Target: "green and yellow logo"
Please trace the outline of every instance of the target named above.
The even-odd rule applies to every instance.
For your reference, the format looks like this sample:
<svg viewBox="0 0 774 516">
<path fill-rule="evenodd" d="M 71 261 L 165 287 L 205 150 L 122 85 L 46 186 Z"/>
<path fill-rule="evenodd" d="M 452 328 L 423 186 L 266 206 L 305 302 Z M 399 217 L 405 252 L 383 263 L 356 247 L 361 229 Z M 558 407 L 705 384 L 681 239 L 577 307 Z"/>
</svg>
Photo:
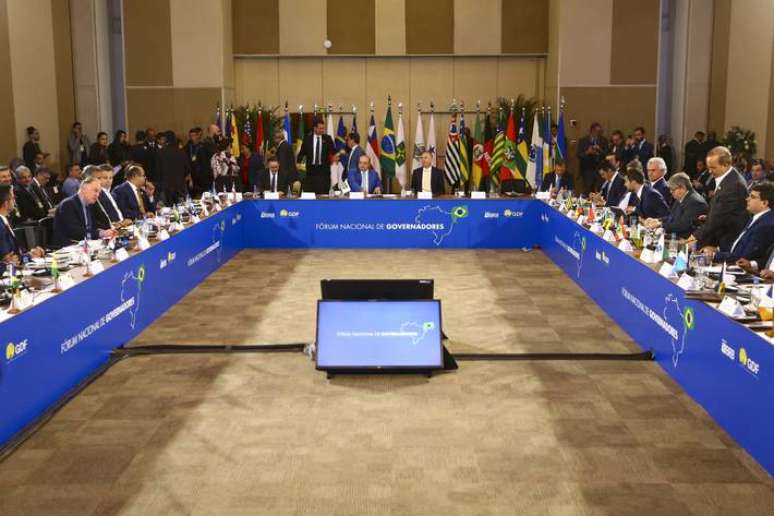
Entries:
<svg viewBox="0 0 774 516">
<path fill-rule="evenodd" d="M 739 360 L 741 364 L 746 366 L 748 361 L 748 356 L 745 348 L 741 348 L 739 351 Z"/>
<path fill-rule="evenodd" d="M 466 218 L 468 215 L 468 210 L 467 206 L 458 206 L 453 208 L 452 213 L 452 217 L 455 221 L 459 219 Z"/>
<path fill-rule="evenodd" d="M 9 342 L 6 347 L 5 354 L 6 359 L 9 361 L 14 358 L 15 352 L 15 348 L 14 344 Z"/>
<path fill-rule="evenodd" d="M 686 328 L 690 330 L 694 329 L 695 323 L 695 318 L 693 309 L 690 307 L 686 307 L 683 312 L 683 323 Z"/>
<path fill-rule="evenodd" d="M 287 217 L 288 215 L 288 210 L 286 209 L 281 209 L 279 213 L 280 217 Z"/>
<path fill-rule="evenodd" d="M 146 270 L 144 264 L 139 267 L 139 268 L 137 272 L 137 280 L 139 283 L 143 283 L 145 279 Z"/>
<path fill-rule="evenodd" d="M 585 253 L 587 246 L 587 240 L 585 236 L 584 235 L 581 239 L 581 251 Z"/>
<path fill-rule="evenodd" d="M 434 329 L 435 327 L 434 322 L 431 321 L 423 323 L 423 329 L 426 331 L 430 331 Z"/>
</svg>

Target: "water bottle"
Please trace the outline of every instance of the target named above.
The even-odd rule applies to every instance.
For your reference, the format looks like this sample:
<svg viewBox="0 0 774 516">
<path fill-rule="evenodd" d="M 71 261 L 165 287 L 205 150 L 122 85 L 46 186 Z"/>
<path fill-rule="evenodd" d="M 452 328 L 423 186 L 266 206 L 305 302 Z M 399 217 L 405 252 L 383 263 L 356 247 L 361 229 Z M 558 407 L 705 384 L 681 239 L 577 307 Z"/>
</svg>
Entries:
<svg viewBox="0 0 774 516">
<path fill-rule="evenodd" d="M 670 261 L 676 259 L 678 251 L 678 242 L 677 237 L 675 233 L 671 233 L 668 249 Z"/>
</svg>

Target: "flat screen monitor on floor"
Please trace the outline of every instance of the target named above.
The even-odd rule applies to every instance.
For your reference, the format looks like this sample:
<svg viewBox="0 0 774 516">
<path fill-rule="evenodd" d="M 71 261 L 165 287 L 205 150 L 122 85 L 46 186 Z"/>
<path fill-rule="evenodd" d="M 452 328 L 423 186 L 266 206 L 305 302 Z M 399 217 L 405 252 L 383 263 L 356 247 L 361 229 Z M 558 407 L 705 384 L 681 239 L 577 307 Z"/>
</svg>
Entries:
<svg viewBox="0 0 774 516">
<path fill-rule="evenodd" d="M 322 300 L 407 300 L 434 299 L 434 283 L 432 279 L 323 279 L 321 283 Z"/>
<path fill-rule="evenodd" d="M 319 300 L 318 304 L 317 323 L 317 368 L 321 370 L 351 370 L 412 369 L 427 370 L 443 368 L 443 359 L 441 341 L 441 308 L 439 300 L 403 301 L 333 301 Z"/>
</svg>

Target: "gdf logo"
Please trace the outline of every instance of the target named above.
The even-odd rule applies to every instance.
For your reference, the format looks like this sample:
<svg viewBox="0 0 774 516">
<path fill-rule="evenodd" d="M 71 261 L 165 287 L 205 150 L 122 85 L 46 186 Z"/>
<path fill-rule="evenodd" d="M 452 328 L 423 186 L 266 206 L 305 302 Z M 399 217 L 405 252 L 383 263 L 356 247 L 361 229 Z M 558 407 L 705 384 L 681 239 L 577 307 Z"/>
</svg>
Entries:
<svg viewBox="0 0 774 516">
<path fill-rule="evenodd" d="M 6 360 L 10 362 L 11 361 L 18 357 L 26 351 L 28 343 L 27 339 L 17 344 L 10 342 L 7 345 L 5 351 Z"/>
</svg>

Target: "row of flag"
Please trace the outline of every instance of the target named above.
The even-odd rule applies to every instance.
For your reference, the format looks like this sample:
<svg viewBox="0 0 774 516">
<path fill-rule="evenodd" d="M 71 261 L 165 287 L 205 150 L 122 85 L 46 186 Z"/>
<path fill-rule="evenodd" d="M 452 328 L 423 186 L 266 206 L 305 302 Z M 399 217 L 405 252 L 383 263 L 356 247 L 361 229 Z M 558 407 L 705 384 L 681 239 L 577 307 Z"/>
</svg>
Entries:
<svg viewBox="0 0 774 516">
<path fill-rule="evenodd" d="M 552 121 L 550 109 L 534 110 L 531 139 L 527 142 L 525 109 L 521 110 L 517 129 L 514 111 L 500 108 L 496 114 L 476 112 L 472 135 L 466 126 L 464 109 L 450 116 L 443 169 L 448 183 L 460 189 L 479 190 L 485 177 L 495 189 L 504 181 L 514 179 L 527 181 L 534 189 L 542 187 L 543 177 L 552 171 L 555 159 L 565 159 L 567 155 L 564 122 L 564 109 L 560 110 L 555 137 L 551 132 Z M 410 177 L 406 162 L 406 145 L 402 111 L 398 115 L 397 128 L 394 123 L 391 99 L 388 106 L 380 139 L 373 109 L 371 110 L 365 146 L 365 153 L 382 179 L 395 177 L 403 189 L 409 188 Z M 272 118 L 261 111 L 246 111 L 241 130 L 237 126 L 237 116 L 232 110 L 228 109 L 224 125 L 218 108 L 215 122 L 224 128 L 226 137 L 232 140 L 232 155 L 239 156 L 241 143 L 262 154 L 271 147 L 274 130 Z M 432 166 L 437 166 L 435 116 L 431 111 L 426 140 L 421 112 L 417 119 L 411 169 L 421 168 L 421 153 L 426 150 L 432 152 Z M 356 114 L 353 113 L 352 124 L 348 131 L 341 114 L 335 126 L 332 112 L 327 112 L 326 131 L 335 143 L 336 151 L 343 160 L 346 156 L 346 136 L 351 132 L 358 132 Z M 281 126 L 285 139 L 292 143 L 297 154 L 306 131 L 304 114 L 300 111 L 294 136 L 291 114 L 286 108 Z"/>
</svg>

